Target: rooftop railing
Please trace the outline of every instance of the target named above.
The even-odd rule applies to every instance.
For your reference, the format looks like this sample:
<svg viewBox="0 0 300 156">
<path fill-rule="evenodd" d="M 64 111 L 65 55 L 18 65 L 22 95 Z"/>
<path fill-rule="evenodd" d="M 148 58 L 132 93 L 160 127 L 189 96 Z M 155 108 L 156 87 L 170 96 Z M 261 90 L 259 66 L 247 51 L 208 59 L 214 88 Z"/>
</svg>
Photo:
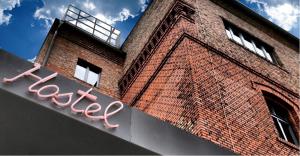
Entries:
<svg viewBox="0 0 300 156">
<path fill-rule="evenodd" d="M 121 47 L 120 46 L 120 34 L 121 32 L 113 27 L 109 24 L 103 21 L 102 21 L 91 15 L 71 5 L 70 4 L 63 18 L 63 20 L 72 24 L 81 29 L 89 33 L 93 36 L 117 48 Z"/>
</svg>

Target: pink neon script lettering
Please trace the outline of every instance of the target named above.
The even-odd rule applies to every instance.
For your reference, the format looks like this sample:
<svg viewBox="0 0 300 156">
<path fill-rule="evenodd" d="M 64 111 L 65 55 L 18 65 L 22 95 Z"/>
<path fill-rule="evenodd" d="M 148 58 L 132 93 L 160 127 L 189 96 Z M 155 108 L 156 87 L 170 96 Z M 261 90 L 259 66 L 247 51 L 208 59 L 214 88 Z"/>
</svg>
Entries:
<svg viewBox="0 0 300 156">
<path fill-rule="evenodd" d="M 81 90 L 77 90 L 77 94 L 81 95 L 78 99 L 73 102 L 70 107 L 72 112 L 80 113 L 84 113 L 85 116 L 94 120 L 104 120 L 104 124 L 106 128 L 115 128 L 119 126 L 118 124 L 113 125 L 108 122 L 108 118 L 123 109 L 123 103 L 119 101 L 115 101 L 111 103 L 105 108 L 104 115 L 103 115 L 96 116 L 91 114 L 96 113 L 101 110 L 101 106 L 100 104 L 95 102 L 97 100 L 97 96 L 95 96 L 89 93 L 94 89 L 92 88 L 91 88 L 85 92 Z M 33 68 L 26 71 L 12 78 L 3 78 L 3 82 L 9 83 L 17 80 L 22 77 L 26 76 L 30 76 L 37 80 L 39 80 L 38 81 L 29 86 L 28 89 L 29 92 L 36 93 L 39 97 L 44 98 L 51 98 L 52 102 L 61 107 L 65 107 L 71 104 L 73 94 L 72 92 L 68 93 L 59 94 L 60 88 L 56 85 L 52 84 L 48 85 L 46 85 L 38 89 L 32 89 L 35 87 L 40 84 L 44 83 L 54 78 L 58 75 L 58 73 L 54 73 L 44 78 L 42 78 L 32 73 L 36 71 L 41 68 L 40 64 L 36 63 L 35 63 Z M 77 109 L 76 110 L 75 105 L 79 103 L 83 98 L 86 98 L 94 102 L 86 107 L 85 109 Z M 43 91 L 48 89 L 50 89 L 55 90 L 51 93 L 47 94 L 42 94 L 42 90 Z M 113 105 L 118 105 L 119 107 L 115 110 L 111 112 L 107 112 Z M 59 102 L 58 99 L 64 98 L 62 97 L 66 97 L 69 99 L 65 102 Z"/>
<path fill-rule="evenodd" d="M 54 73 L 46 77 L 41 79 L 30 86 L 28 88 L 29 92 L 37 93 L 39 91 L 35 89 L 31 89 L 38 85 L 42 83 L 44 83 L 57 76 L 59 74 L 55 73 Z M 59 90 L 58 85 L 57 87 L 55 84 L 56 87 L 54 87 L 58 89 L 59 92 Z M 49 88 L 50 86 L 45 86 L 45 88 Z M 51 87 L 55 86 L 53 85 Z"/>
<path fill-rule="evenodd" d="M 111 103 L 106 107 L 104 114 L 104 118 L 105 126 L 108 128 L 115 128 L 119 127 L 119 124 L 117 124 L 113 125 L 108 122 L 108 117 L 113 115 L 117 113 L 118 112 L 123 109 L 123 103 L 119 101 L 115 101 Z M 112 105 L 117 105 L 115 104 L 119 104 L 119 108 L 112 112 L 108 113 L 107 113 L 110 107 L 114 106 Z"/>
<path fill-rule="evenodd" d="M 31 73 L 33 72 L 39 69 L 40 69 L 41 65 L 40 67 L 40 64 L 36 63 L 34 64 L 34 68 L 28 70 L 12 78 L 3 78 L 3 82 L 13 82 L 20 78 L 20 77 L 27 76 L 31 76 L 36 79 L 40 80 L 41 79 L 40 77 L 33 74 Z"/>
<path fill-rule="evenodd" d="M 87 117 L 95 120 L 104 119 L 104 125 L 108 128 L 115 128 L 119 126 L 118 124 L 113 125 L 108 122 L 108 117 L 109 117 L 117 113 L 121 110 L 123 109 L 123 103 L 119 101 L 115 101 L 111 103 L 106 107 L 103 117 L 102 115 L 97 116 L 91 115 L 89 114 L 97 112 L 101 110 L 101 105 L 97 103 L 93 103 L 86 107 L 85 111 L 84 112 L 85 116 Z M 109 107 L 110 109 L 113 105 L 117 105 L 118 103 L 119 107 L 119 108 L 112 112 L 108 113 Z M 91 110 L 92 107 L 96 107 L 96 109 Z"/>
<path fill-rule="evenodd" d="M 77 103 L 85 97 L 90 100 L 93 101 L 94 101 L 98 98 L 97 97 L 90 94 L 89 94 L 92 90 L 94 88 L 90 88 L 88 91 L 84 92 L 80 90 L 79 89 L 77 93 L 82 96 L 80 96 L 80 97 L 71 104 L 71 110 L 76 113 L 84 113 L 84 110 L 82 109 L 76 109 L 75 106 Z"/>
<path fill-rule="evenodd" d="M 59 87 L 56 85 L 48 85 L 41 87 L 38 91 L 37 89 L 37 94 L 39 97 L 46 98 L 52 97 L 59 93 Z M 45 90 L 50 88 L 54 88 L 55 90 L 56 91 L 50 94 L 44 94 L 40 93 L 44 90 Z"/>
<path fill-rule="evenodd" d="M 61 107 L 65 107 L 69 105 L 70 104 L 72 99 L 73 93 L 65 93 L 63 94 L 58 94 L 53 97 L 52 98 L 52 102 L 53 102 L 57 105 Z M 62 98 L 63 97 L 68 97 L 68 101 L 64 103 L 58 101 L 57 99 Z"/>
</svg>

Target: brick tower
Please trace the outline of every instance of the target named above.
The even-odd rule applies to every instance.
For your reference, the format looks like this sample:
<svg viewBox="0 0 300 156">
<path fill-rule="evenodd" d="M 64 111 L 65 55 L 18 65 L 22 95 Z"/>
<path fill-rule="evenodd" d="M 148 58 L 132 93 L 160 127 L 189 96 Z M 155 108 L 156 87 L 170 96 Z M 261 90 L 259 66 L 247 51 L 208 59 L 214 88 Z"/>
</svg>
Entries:
<svg viewBox="0 0 300 156">
<path fill-rule="evenodd" d="M 235 0 L 174 0 L 164 1 L 154 0 L 146 11 L 121 47 L 116 46 L 116 41 L 112 42 L 95 37 L 94 32 L 88 34 L 86 29 L 81 29 L 71 21 L 66 20 L 56 20 L 52 26 L 39 54 L 37 61 L 47 67 L 88 86 L 94 83 L 89 83 L 90 73 L 98 75 L 96 83 L 99 92 L 115 97 L 130 105 L 164 121 L 168 122 L 197 136 L 211 141 L 219 145 L 230 149 L 239 154 L 257 154 L 296 155 L 299 151 L 299 39 L 255 13 Z M 111 27 L 109 31 L 113 33 L 115 29 Z"/>
</svg>

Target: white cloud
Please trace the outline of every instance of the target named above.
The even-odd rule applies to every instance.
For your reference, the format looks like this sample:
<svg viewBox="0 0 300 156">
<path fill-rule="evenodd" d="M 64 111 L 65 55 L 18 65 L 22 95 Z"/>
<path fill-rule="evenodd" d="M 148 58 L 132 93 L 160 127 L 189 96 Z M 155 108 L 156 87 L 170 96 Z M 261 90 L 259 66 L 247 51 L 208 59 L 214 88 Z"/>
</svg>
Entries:
<svg viewBox="0 0 300 156">
<path fill-rule="evenodd" d="M 277 24 L 287 31 L 291 30 L 293 27 L 297 26 L 297 20 L 299 17 L 299 6 L 292 6 L 291 4 L 285 3 L 280 5 L 267 7 L 266 6 L 265 11 L 270 18 L 268 19 L 271 21 Z"/>
<path fill-rule="evenodd" d="M 58 11 L 58 16 L 62 16 L 64 15 L 67 9 L 67 6 L 63 5 L 62 5 L 57 8 L 59 12 Z M 58 18 L 59 18 L 60 17 L 58 17 Z"/>
<path fill-rule="evenodd" d="M 115 22 L 120 21 L 121 22 L 126 20 L 130 17 L 133 18 L 137 15 L 133 15 L 130 11 L 129 9 L 125 8 L 124 7 L 121 11 L 120 13 L 119 11 L 117 18 L 116 16 L 114 20 Z"/>
<path fill-rule="evenodd" d="M 118 14 L 118 15 L 114 17 L 105 15 L 101 13 L 96 14 L 95 17 L 111 25 L 115 25 L 116 22 L 121 22 L 126 20 L 130 17 L 133 18 L 137 15 L 133 15 L 130 11 L 129 9 L 125 8 L 123 8 Z"/>
<path fill-rule="evenodd" d="M 107 23 L 111 25 L 114 25 L 115 23 L 114 19 L 110 16 L 105 15 L 101 13 L 97 13 L 95 16 L 96 18 Z"/>
<path fill-rule="evenodd" d="M 44 20 L 45 24 L 46 27 L 49 28 L 51 27 L 51 23 L 52 23 L 54 19 L 55 18 L 51 17 L 51 10 L 46 8 L 39 8 L 35 11 L 34 16 L 35 19 Z"/>
<path fill-rule="evenodd" d="M 15 8 L 16 7 L 20 6 L 20 0 L 0 0 L 0 25 L 4 24 L 8 25 L 10 20 L 12 16 L 11 14 L 7 13 L 5 15 L 4 11 L 9 11 Z"/>
<path fill-rule="evenodd" d="M 256 4 L 260 11 L 260 13 L 265 13 L 268 19 L 281 27 L 286 30 L 289 31 L 296 27 L 297 29 L 300 16 L 299 9 L 300 9 L 299 5 L 300 4 L 295 1 L 291 0 L 247 0 L 247 2 Z"/>
<path fill-rule="evenodd" d="M 139 5 L 141 9 L 141 12 L 144 12 L 146 9 L 148 5 L 147 2 L 147 0 L 139 0 Z"/>
<path fill-rule="evenodd" d="M 96 7 L 94 3 L 89 1 L 90 0 L 86 0 L 83 4 L 84 8 L 88 10 L 86 11 L 94 10 Z"/>
<path fill-rule="evenodd" d="M 34 63 L 35 59 L 36 61 L 36 56 L 32 58 L 27 60 L 28 61 Z"/>
<path fill-rule="evenodd" d="M 59 0 L 45 0 L 44 3 L 43 7 L 37 9 L 34 14 L 34 18 L 38 20 L 42 20 L 47 28 L 51 28 L 50 27 L 55 18 L 57 18 L 62 19 L 67 9 L 67 6 L 70 4 L 84 11 L 109 24 L 114 25 L 117 23 L 115 22 L 121 22 L 126 20 L 131 17 L 132 18 L 133 18 L 139 14 L 137 13 L 132 13 L 131 9 L 127 7 L 123 7 L 117 3 L 123 3 L 121 2 L 116 2 L 112 1 L 108 3 L 109 2 L 103 1 L 87 0 L 83 1 L 79 0 L 73 1 L 75 0 L 67 0 L 63 1 Z M 115 2 L 114 3 L 116 4 L 109 4 L 111 3 Z M 137 12 L 139 11 L 134 11 Z"/>
</svg>

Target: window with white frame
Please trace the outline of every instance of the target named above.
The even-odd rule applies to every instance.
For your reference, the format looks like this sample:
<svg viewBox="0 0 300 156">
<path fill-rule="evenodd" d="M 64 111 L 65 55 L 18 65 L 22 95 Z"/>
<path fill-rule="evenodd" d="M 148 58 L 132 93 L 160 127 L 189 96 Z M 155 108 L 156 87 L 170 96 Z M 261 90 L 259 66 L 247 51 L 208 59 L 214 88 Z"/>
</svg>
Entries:
<svg viewBox="0 0 300 156">
<path fill-rule="evenodd" d="M 284 102 L 278 98 L 272 95 L 268 95 L 266 92 L 264 95 L 270 112 L 275 125 L 277 131 L 280 138 L 284 139 L 284 140 L 296 145 L 300 144 L 299 143 L 292 125 L 290 121 L 289 110 L 284 107 L 283 106 Z"/>
<path fill-rule="evenodd" d="M 260 41 L 254 37 L 243 31 L 232 24 L 226 21 L 224 21 L 226 34 L 230 40 L 231 40 L 248 49 L 252 52 L 269 61 L 273 63 L 276 63 L 276 61 L 273 56 L 272 53 L 272 48 L 266 44 Z"/>
<path fill-rule="evenodd" d="M 101 70 L 100 68 L 92 64 L 91 64 L 84 60 L 80 59 L 78 59 L 77 65 L 76 65 L 74 77 L 75 77 L 83 81 L 87 82 L 87 83 L 96 87 L 100 86 L 99 85 L 100 76 Z"/>
</svg>

